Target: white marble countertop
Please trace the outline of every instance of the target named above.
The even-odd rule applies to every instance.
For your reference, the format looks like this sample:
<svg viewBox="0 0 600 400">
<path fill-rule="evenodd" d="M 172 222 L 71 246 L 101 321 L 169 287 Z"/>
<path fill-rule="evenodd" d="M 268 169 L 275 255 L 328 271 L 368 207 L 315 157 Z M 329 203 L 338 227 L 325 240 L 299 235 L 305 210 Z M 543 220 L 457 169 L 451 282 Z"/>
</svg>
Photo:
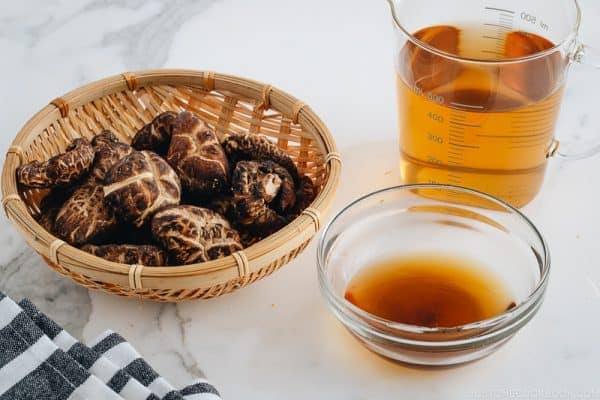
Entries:
<svg viewBox="0 0 600 400">
<path fill-rule="evenodd" d="M 315 242 L 299 258 L 274 275 L 236 293 L 209 301 L 167 305 L 128 300 L 81 288 L 51 272 L 25 244 L 3 216 L 0 232 L 0 289 L 17 299 L 26 295 L 79 337 L 89 339 L 108 327 L 121 332 L 173 383 L 184 383 L 193 375 L 206 374 L 228 399 L 419 399 L 600 399 L 598 364 L 600 357 L 600 269 L 596 255 L 600 239 L 600 186 L 594 174 L 600 169 L 600 157 L 578 162 L 553 161 L 542 194 L 525 209 L 545 234 L 552 252 L 553 271 L 546 301 L 536 318 L 502 349 L 484 360 L 454 369 L 418 370 L 394 364 L 363 349 L 328 312 L 320 298 L 315 275 Z M 306 0 L 302 2 L 274 0 L 29 0 L 1 2 L 0 13 L 1 86 L 0 149 L 3 154 L 25 120 L 51 99 L 89 81 L 125 71 L 166 66 L 213 70 L 245 76 L 271 83 L 310 103 L 333 131 L 346 162 L 336 208 L 367 191 L 398 183 L 391 27 L 385 2 L 350 0 Z M 590 131 L 598 122 L 597 91 L 569 89 L 559 133 Z M 583 38 L 600 42 L 600 3 L 594 0 L 580 0 L 584 11 Z M 588 85 L 600 88 L 600 72 Z"/>
</svg>

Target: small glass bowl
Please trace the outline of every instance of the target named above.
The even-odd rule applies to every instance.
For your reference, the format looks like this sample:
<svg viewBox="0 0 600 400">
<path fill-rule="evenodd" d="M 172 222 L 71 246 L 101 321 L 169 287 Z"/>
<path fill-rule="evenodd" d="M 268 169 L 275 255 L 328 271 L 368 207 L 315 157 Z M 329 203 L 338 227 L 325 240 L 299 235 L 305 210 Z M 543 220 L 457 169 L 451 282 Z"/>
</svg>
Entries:
<svg viewBox="0 0 600 400">
<path fill-rule="evenodd" d="M 321 291 L 328 305 L 337 318 L 369 349 L 388 358 L 410 364 L 426 366 L 448 366 L 472 361 L 490 354 L 506 342 L 535 315 L 542 302 L 547 285 L 550 266 L 550 256 L 546 243 L 537 228 L 521 212 L 500 200 L 474 190 L 448 185 L 408 185 L 389 188 L 366 195 L 347 206 L 328 224 L 320 238 L 317 252 L 318 272 Z M 489 269 L 510 291 L 517 306 L 490 319 L 450 328 L 433 328 L 409 325 L 383 319 L 364 311 L 345 299 L 344 294 L 349 282 L 357 272 L 379 260 L 405 255 L 425 253 L 454 255 L 475 261 L 474 265 Z"/>
</svg>

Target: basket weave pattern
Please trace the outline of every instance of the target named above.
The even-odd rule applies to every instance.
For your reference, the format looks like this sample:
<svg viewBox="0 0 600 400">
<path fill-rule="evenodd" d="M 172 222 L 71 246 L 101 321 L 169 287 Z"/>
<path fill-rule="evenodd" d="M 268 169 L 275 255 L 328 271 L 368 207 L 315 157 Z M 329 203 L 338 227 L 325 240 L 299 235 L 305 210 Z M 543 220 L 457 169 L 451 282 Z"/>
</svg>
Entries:
<svg viewBox="0 0 600 400">
<path fill-rule="evenodd" d="M 2 176 L 3 206 L 8 216 L 19 229 L 31 247 L 43 257 L 50 267 L 85 287 L 103 290 L 117 295 L 132 296 L 158 301 L 177 301 L 217 297 L 250 284 L 272 273 L 298 255 L 310 243 L 331 203 L 339 178 L 341 161 L 332 138 L 326 127 L 306 104 L 268 85 L 236 77 L 209 72 L 176 70 L 158 70 L 123 74 L 87 85 L 53 101 L 29 120 L 16 137 L 7 154 Z M 15 172 L 19 165 L 35 160 L 43 161 L 63 151 L 75 137 L 90 138 L 104 129 L 109 129 L 128 144 L 137 131 L 160 113 L 167 110 L 176 111 L 189 110 L 204 118 L 220 137 L 229 132 L 263 134 L 283 149 L 296 161 L 300 171 L 313 179 L 319 191 L 317 198 L 302 215 L 272 236 L 232 256 L 206 263 L 177 267 L 147 267 L 113 263 L 90 255 L 70 246 L 43 229 L 31 216 L 40 213 L 39 204 L 48 191 L 17 188 Z"/>
</svg>

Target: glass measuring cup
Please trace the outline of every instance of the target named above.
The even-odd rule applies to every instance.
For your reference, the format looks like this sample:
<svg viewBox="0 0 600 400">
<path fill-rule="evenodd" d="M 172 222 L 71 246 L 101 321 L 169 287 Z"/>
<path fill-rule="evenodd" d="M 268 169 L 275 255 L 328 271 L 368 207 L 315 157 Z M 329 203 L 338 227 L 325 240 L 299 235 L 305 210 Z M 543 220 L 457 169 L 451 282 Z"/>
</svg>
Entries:
<svg viewBox="0 0 600 400">
<path fill-rule="evenodd" d="M 581 14 L 577 0 L 457 0 L 442 6 L 437 0 L 388 0 L 391 7 L 397 39 L 395 57 L 396 61 L 401 171 L 404 183 L 449 184 L 468 187 L 489 193 L 519 208 L 531 201 L 539 191 L 544 177 L 548 159 L 554 155 L 572 160 L 587 157 L 600 152 L 600 146 L 583 146 L 575 142 L 559 142 L 555 137 L 555 128 L 567 74 L 572 63 L 596 62 L 600 69 L 600 55 L 577 41 Z"/>
</svg>

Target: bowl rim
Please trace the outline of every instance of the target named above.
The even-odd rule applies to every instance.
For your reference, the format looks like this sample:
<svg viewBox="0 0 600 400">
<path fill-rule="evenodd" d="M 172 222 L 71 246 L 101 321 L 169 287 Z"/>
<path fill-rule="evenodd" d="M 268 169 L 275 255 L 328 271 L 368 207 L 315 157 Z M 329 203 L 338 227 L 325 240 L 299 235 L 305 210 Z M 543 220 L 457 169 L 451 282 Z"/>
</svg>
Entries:
<svg viewBox="0 0 600 400">
<path fill-rule="evenodd" d="M 359 197 L 342 208 L 327 224 L 319 236 L 317 251 L 317 267 L 321 289 L 324 297 L 342 312 L 350 313 L 355 316 L 354 320 L 371 332 L 387 339 L 397 341 L 428 346 L 437 346 L 444 344 L 451 346 L 459 346 L 487 339 L 513 323 L 518 322 L 520 317 L 525 316 L 531 311 L 536 312 L 543 299 L 548 282 L 551 266 L 550 252 L 546 240 L 536 226 L 524 213 L 502 200 L 480 191 L 456 185 L 436 184 L 419 184 L 399 185 L 388 187 L 371 192 Z M 470 194 L 489 201 L 514 214 L 531 229 L 540 243 L 543 250 L 540 274 L 538 282 L 526 299 L 513 308 L 493 317 L 478 321 L 453 327 L 427 327 L 402 323 L 385 319 L 370 313 L 356 306 L 335 292 L 331 284 L 327 278 L 325 269 L 327 252 L 325 246 L 328 235 L 333 225 L 350 210 L 367 200 L 386 193 L 402 191 L 410 191 L 420 189 L 439 189 Z M 392 336 L 372 328 L 377 325 L 391 329 L 389 330 L 412 334 L 453 333 L 472 330 L 485 333 L 460 339 L 448 340 L 423 340 L 407 339 L 397 336 Z"/>
</svg>

